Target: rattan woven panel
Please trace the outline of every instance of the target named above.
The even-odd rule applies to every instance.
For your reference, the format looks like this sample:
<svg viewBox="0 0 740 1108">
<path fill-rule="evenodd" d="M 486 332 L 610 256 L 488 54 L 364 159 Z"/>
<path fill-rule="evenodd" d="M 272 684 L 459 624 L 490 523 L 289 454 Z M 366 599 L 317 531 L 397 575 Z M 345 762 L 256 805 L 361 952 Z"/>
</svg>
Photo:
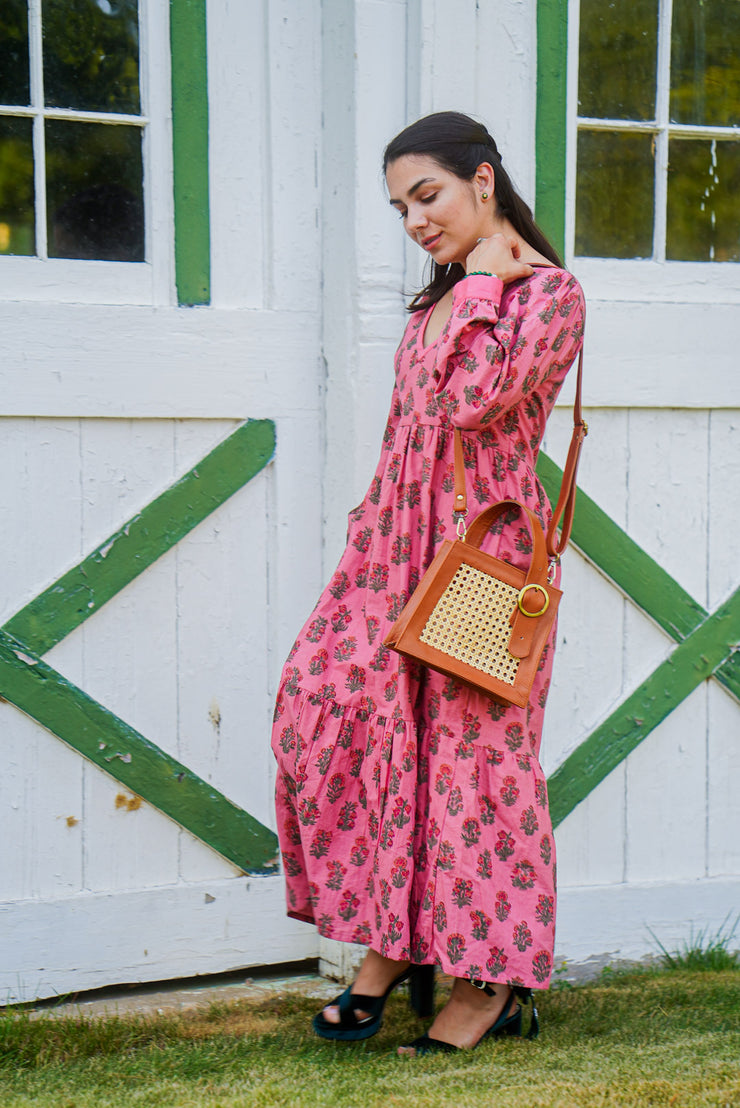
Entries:
<svg viewBox="0 0 740 1108">
<path fill-rule="evenodd" d="M 516 605 L 519 590 L 468 565 L 461 564 L 429 616 L 420 636 L 422 642 L 457 660 L 513 686 L 520 661 L 509 653 L 508 645 L 511 635 L 510 617 Z"/>
</svg>

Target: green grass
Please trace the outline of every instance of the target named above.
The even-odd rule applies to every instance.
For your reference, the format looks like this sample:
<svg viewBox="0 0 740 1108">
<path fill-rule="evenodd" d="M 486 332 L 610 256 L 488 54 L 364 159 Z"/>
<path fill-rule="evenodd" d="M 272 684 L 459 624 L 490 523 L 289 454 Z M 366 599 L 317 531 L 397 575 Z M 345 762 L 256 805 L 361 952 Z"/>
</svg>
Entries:
<svg viewBox="0 0 740 1108">
<path fill-rule="evenodd" d="M 285 995 L 258 1002 L 241 1001 L 179 1015 L 85 1020 L 77 1018 L 32 1018 L 25 1011 L 0 1016 L 0 1105 L 21 1108 L 86 1108 L 90 1106 L 178 1108 L 322 1108 L 335 1105 L 344 1108 L 469 1108 L 589 1108 L 609 1105 L 684 1108 L 740 1106 L 740 970 L 639 972 L 544 994 L 539 1002 L 543 1033 L 538 1041 L 489 1042 L 469 1054 L 410 1060 L 396 1057 L 395 1046 L 421 1033 L 400 992 L 389 1001 L 384 1029 L 364 1045 L 335 1044 L 319 1040 L 310 1032 L 310 1018 L 321 1002 L 300 996 Z"/>
<path fill-rule="evenodd" d="M 701 929 L 696 933 L 692 932 L 688 941 L 677 951 L 669 952 L 652 930 L 648 929 L 660 951 L 660 963 L 665 970 L 713 971 L 740 968 L 740 951 L 731 949 L 740 921 L 740 915 L 736 918 L 734 924 L 729 925 L 729 914 L 714 934 L 707 928 Z"/>
</svg>

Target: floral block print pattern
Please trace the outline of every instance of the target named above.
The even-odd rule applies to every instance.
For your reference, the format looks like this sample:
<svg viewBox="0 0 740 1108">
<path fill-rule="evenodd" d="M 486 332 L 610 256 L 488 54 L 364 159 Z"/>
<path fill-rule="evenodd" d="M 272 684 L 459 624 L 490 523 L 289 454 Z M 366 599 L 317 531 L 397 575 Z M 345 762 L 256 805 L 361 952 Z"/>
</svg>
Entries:
<svg viewBox="0 0 740 1108">
<path fill-rule="evenodd" d="M 346 551 L 285 664 L 276 706 L 273 745 L 278 764 L 276 800 L 289 915 L 315 923 L 323 936 L 365 944 L 391 958 L 435 963 L 454 976 L 544 988 L 551 976 L 555 918 L 555 857 L 544 776 L 537 757 L 553 658 L 554 636 L 545 649 L 527 708 L 507 707 L 439 674 L 407 662 L 382 643 L 444 538 L 453 536 L 453 427 L 463 429 L 466 482 L 472 509 L 506 497 L 525 502 L 547 526 L 551 509 L 534 470 L 547 417 L 582 342 L 584 307 L 581 289 L 571 274 L 551 267 L 506 287 L 495 277 L 467 276 L 455 286 L 452 316 L 436 342 L 423 345 L 428 312 L 413 313 L 396 356 L 396 381 L 379 463 L 365 499 L 350 513 Z M 515 512 L 493 526 L 482 547 L 516 565 L 525 565 L 532 545 L 526 526 Z"/>
</svg>

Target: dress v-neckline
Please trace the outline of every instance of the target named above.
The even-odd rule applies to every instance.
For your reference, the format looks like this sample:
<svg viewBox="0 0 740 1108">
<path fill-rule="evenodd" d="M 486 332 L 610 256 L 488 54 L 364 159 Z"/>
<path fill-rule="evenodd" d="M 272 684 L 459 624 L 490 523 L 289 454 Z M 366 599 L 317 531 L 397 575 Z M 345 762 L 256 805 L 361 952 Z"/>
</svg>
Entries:
<svg viewBox="0 0 740 1108">
<path fill-rule="evenodd" d="M 437 342 L 444 328 L 444 325 L 433 341 L 427 344 L 425 341 L 427 328 L 433 311 L 436 306 L 436 301 L 425 312 L 419 328 L 419 340 L 422 353 L 428 352 Z"/>
</svg>

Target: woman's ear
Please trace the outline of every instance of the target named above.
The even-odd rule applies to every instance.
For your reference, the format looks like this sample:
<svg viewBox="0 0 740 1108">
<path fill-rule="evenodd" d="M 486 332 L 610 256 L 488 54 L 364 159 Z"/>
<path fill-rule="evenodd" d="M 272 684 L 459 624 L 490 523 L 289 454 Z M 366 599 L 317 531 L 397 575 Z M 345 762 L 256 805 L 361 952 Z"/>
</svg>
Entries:
<svg viewBox="0 0 740 1108">
<path fill-rule="evenodd" d="M 473 182 L 479 197 L 485 203 L 494 196 L 495 178 L 494 171 L 490 163 L 484 162 L 479 165 L 474 176 Z"/>
</svg>

